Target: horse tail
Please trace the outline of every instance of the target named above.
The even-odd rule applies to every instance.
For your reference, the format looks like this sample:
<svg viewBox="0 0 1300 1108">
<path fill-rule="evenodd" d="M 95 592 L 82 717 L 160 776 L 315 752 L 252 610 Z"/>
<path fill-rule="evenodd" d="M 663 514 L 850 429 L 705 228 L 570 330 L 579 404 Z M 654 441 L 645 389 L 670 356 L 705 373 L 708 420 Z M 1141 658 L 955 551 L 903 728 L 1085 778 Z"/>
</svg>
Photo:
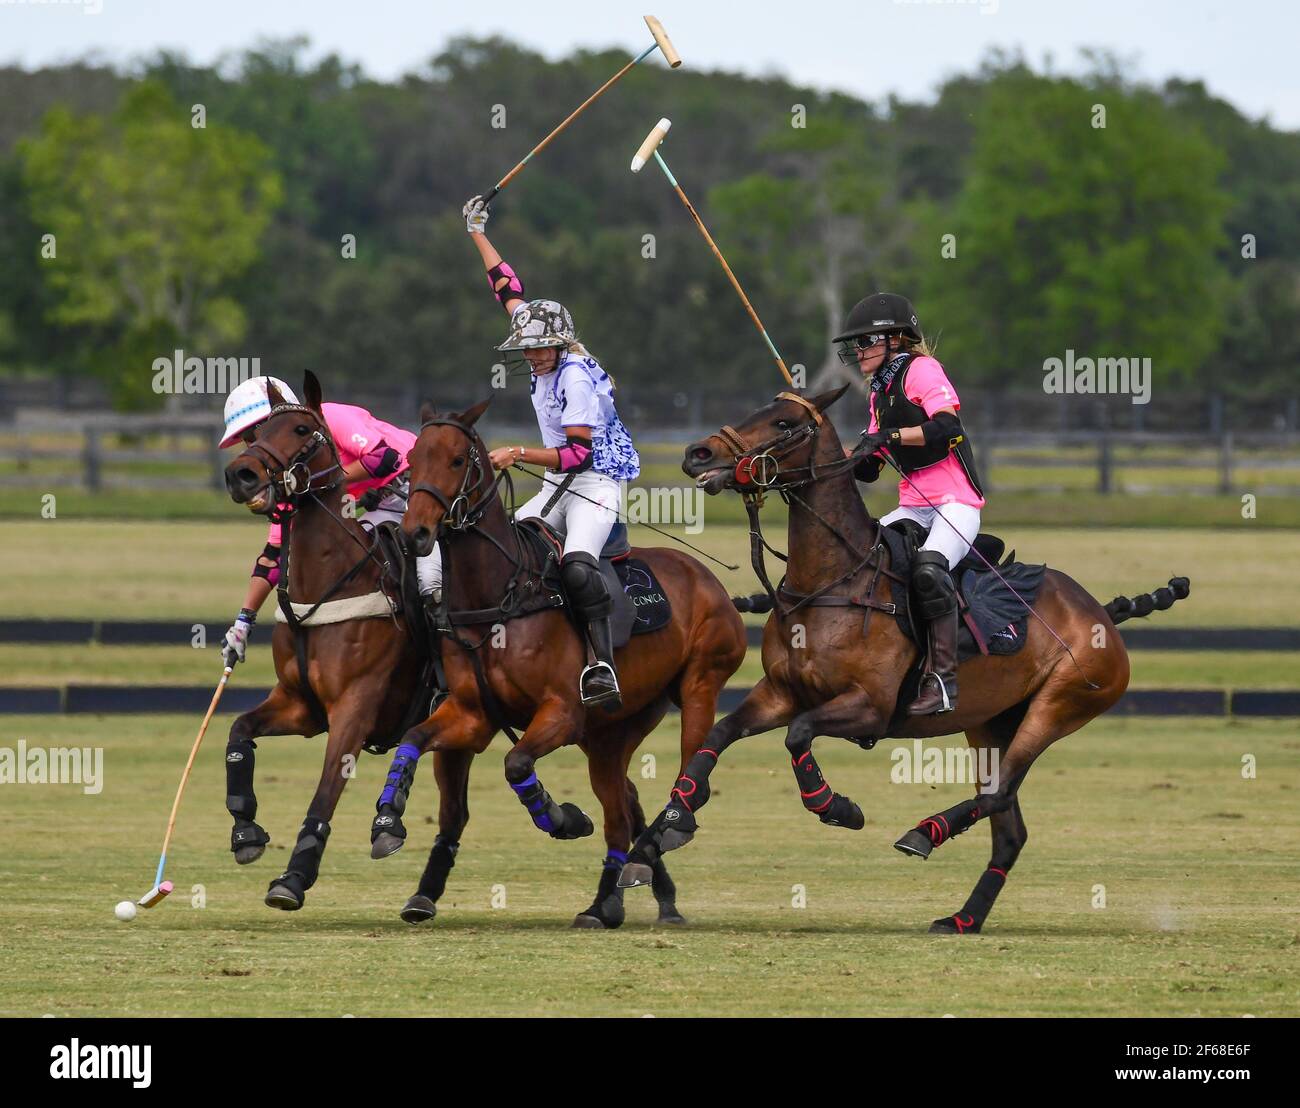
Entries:
<svg viewBox="0 0 1300 1108">
<path fill-rule="evenodd" d="M 770 612 L 772 608 L 772 598 L 765 593 L 756 593 L 748 596 L 738 597 L 731 597 L 731 601 L 738 612 L 746 612 L 760 614 Z"/>
<path fill-rule="evenodd" d="M 1113 623 L 1117 625 L 1129 619 L 1148 616 L 1152 611 L 1169 609 L 1176 601 L 1188 598 L 1190 591 L 1190 580 L 1186 577 L 1171 577 L 1167 587 L 1159 588 L 1150 593 L 1132 597 L 1118 596 L 1105 606 L 1105 610 Z"/>
</svg>

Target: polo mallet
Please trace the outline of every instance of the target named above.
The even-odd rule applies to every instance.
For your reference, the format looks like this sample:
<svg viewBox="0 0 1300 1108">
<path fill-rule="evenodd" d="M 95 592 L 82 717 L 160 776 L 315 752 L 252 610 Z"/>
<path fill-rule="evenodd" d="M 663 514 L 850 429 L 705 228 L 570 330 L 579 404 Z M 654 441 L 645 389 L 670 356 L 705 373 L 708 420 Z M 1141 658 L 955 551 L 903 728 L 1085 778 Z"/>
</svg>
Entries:
<svg viewBox="0 0 1300 1108">
<path fill-rule="evenodd" d="M 643 18 L 654 40 L 648 47 L 628 62 L 565 119 L 540 142 L 483 197 L 484 204 L 490 202 L 524 167 L 528 162 L 562 132 L 585 110 L 637 64 L 649 56 L 654 50 L 659 49 L 671 68 L 678 68 L 683 63 L 659 20 L 654 15 L 647 15 Z"/>
<path fill-rule="evenodd" d="M 726 274 L 767 346 L 786 381 L 793 387 L 794 383 L 791 374 L 743 289 L 692 203 L 686 195 L 659 152 L 658 147 L 671 127 L 671 120 L 662 117 L 648 135 L 632 159 L 630 168 L 633 173 L 639 172 L 652 155 L 656 160 L 701 233 Z"/>
<path fill-rule="evenodd" d="M 169 844 L 174 828 L 181 799 L 197 754 L 211 719 L 214 714 L 232 672 L 232 667 L 227 665 L 216 688 L 195 740 L 178 787 L 167 826 L 155 880 L 155 885 L 137 902 L 140 907 L 151 908 L 173 891 L 173 882 L 164 880 L 164 871 Z"/>
</svg>

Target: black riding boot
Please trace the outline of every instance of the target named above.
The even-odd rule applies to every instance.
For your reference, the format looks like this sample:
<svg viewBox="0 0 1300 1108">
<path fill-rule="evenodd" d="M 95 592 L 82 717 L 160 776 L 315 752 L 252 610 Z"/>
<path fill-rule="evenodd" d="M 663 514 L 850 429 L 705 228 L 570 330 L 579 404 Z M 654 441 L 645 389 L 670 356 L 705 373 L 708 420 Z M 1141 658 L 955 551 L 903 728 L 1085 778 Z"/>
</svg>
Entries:
<svg viewBox="0 0 1300 1108">
<path fill-rule="evenodd" d="M 562 576 L 566 592 L 576 617 L 583 624 L 596 661 L 584 668 L 580 678 L 581 698 L 585 706 L 601 705 L 611 712 L 621 706 L 621 694 L 614 665 L 610 615 L 614 605 L 598 563 L 594 557 L 583 552 L 575 552 L 563 557 Z"/>
<path fill-rule="evenodd" d="M 912 567 L 911 581 L 917 603 L 913 611 L 926 621 L 928 644 L 928 669 L 922 678 L 918 695 L 908 708 L 908 714 L 917 716 L 942 713 L 956 709 L 958 692 L 956 676 L 957 664 L 958 613 L 956 590 L 948 570 L 947 558 L 939 552 L 920 550 Z"/>
</svg>

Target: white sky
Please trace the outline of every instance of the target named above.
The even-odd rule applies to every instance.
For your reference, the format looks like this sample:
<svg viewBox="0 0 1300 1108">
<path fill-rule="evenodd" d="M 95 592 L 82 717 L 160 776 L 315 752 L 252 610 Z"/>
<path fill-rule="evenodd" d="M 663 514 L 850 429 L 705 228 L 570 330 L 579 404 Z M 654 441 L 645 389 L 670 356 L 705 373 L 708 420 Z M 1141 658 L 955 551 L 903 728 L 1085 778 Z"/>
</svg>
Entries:
<svg viewBox="0 0 1300 1108">
<path fill-rule="evenodd" d="M 0 61 L 30 68 L 95 52 L 110 61 L 126 61 L 161 47 L 177 48 L 201 63 L 264 38 L 306 34 L 320 53 L 335 52 L 379 78 L 390 79 L 418 67 L 456 34 L 502 34 L 554 58 L 580 47 L 624 46 L 631 54 L 650 42 L 640 17 L 648 9 L 660 17 L 688 67 L 783 75 L 803 85 L 841 89 L 875 101 L 892 91 L 912 100 L 926 98 L 946 74 L 971 71 L 989 46 L 1020 47 L 1036 66 L 1050 56 L 1059 72 L 1079 67 L 1078 47 L 1101 45 L 1132 61 L 1135 75 L 1157 81 L 1173 75 L 1199 80 L 1251 117 L 1268 116 L 1279 128 L 1300 129 L 1300 82 L 1294 57 L 1300 38 L 1300 5 L 1293 0 L 1021 0 L 692 0 L 605 0 L 532 0 L 528 2 L 397 0 L 0 0 Z"/>
</svg>

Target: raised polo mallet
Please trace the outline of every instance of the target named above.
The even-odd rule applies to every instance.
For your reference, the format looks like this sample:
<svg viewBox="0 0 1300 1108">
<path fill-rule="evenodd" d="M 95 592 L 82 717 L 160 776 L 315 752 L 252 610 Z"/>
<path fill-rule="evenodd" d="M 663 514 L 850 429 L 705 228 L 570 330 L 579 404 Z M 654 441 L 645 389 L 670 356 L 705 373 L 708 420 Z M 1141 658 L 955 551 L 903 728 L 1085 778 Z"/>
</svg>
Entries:
<svg viewBox="0 0 1300 1108">
<path fill-rule="evenodd" d="M 686 195 L 659 152 L 658 147 L 671 127 L 671 120 L 662 117 L 647 136 L 631 161 L 631 171 L 637 174 L 652 156 L 656 160 L 722 267 L 767 346 L 788 384 L 794 385 L 791 374 L 743 289 L 692 203 Z"/>
<path fill-rule="evenodd" d="M 490 202 L 524 167 L 528 162 L 562 132 L 584 111 L 637 64 L 650 55 L 654 50 L 659 49 L 671 68 L 678 68 L 682 64 L 681 59 L 659 20 L 654 15 L 647 15 L 643 18 L 654 40 L 647 48 L 629 61 L 542 140 L 483 197 L 485 203 Z"/>
<path fill-rule="evenodd" d="M 178 787 L 167 826 L 154 885 L 137 903 L 140 907 L 150 908 L 157 904 L 173 890 L 173 882 L 164 880 L 164 872 L 169 844 L 174 828 L 181 799 L 202 741 L 232 672 L 232 667 L 227 665 L 217 686 L 192 748 Z"/>
</svg>

